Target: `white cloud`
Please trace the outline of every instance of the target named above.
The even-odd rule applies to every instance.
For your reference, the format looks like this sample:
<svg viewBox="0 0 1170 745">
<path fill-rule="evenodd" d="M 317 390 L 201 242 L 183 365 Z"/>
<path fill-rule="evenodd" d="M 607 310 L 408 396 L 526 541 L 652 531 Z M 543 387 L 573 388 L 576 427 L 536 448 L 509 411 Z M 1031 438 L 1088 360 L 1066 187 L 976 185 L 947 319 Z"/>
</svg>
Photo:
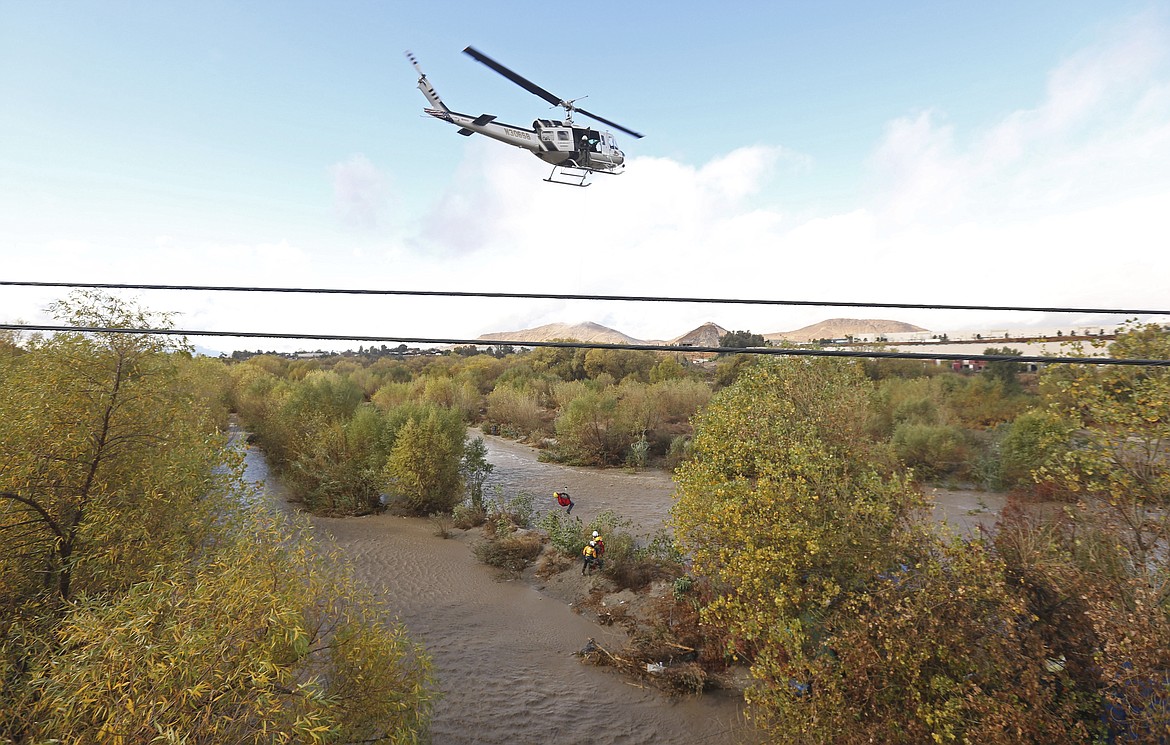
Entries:
<svg viewBox="0 0 1170 745">
<path fill-rule="evenodd" d="M 541 183 L 548 167 L 486 140 L 473 149 L 441 207 L 455 218 L 433 221 L 428 242 L 452 245 L 462 252 L 460 266 L 446 265 L 430 283 L 512 291 L 992 305 L 1159 307 L 1170 265 L 1161 237 L 1170 233 L 1170 78 L 1165 70 L 1166 26 L 1136 22 L 1067 61 L 1052 72 L 1044 98 L 1031 108 L 1007 112 L 983 130 L 962 129 L 941 111 L 923 111 L 891 122 L 868 162 L 872 189 L 848 211 L 794 220 L 782 204 L 759 204 L 763 188 L 775 177 L 799 179 L 807 165 L 774 146 L 743 147 L 696 166 L 665 158 L 634 158 L 623 177 L 595 177 L 596 185 L 583 191 Z M 747 309 L 737 306 L 570 305 L 547 303 L 531 307 L 529 324 L 611 318 L 622 331 L 645 338 L 671 337 L 709 319 L 727 326 L 775 332 L 832 316 L 864 314 L 969 326 L 972 313 L 828 308 Z M 503 317 L 515 327 L 522 315 L 512 312 Z M 484 325 L 497 321 L 489 314 L 475 318 Z"/>
<path fill-rule="evenodd" d="M 521 151 L 475 136 L 449 186 L 407 241 L 370 230 L 351 252 L 299 240 L 240 243 L 196 243 L 174 234 L 129 253 L 111 242 L 59 241 L 47 246 L 53 267 L 69 266 L 73 275 L 151 281 L 165 275 L 191 283 L 290 286 L 375 287 L 405 289 L 961 304 L 1157 308 L 1164 305 L 1170 268 L 1170 80 L 1166 24 L 1145 18 L 1072 57 L 1052 72 L 1042 100 L 978 129 L 961 126 L 940 109 L 914 112 L 889 123 L 867 162 L 870 189 L 854 203 L 836 212 L 796 217 L 786 204 L 766 201 L 769 185 L 783 178 L 794 192 L 805 178 L 822 179 L 813 160 L 772 143 L 738 148 L 697 165 L 670 158 L 634 157 L 623 176 L 596 175 L 586 190 L 546 184 L 549 166 Z M 456 338 L 559 321 L 595 320 L 640 338 L 671 338 L 707 321 L 760 332 L 788 330 L 834 316 L 890 317 L 939 330 L 1043 322 L 1035 313 L 1010 316 L 961 312 L 678 304 L 591 303 L 586 301 L 324 297 L 177 293 L 145 298 L 152 307 L 179 310 L 185 327 Z M 376 229 L 389 202 L 386 178 L 360 154 L 331 168 L 337 212 L 351 225 Z M 10 274 L 38 279 L 53 273 L 34 249 L 15 258 Z M 296 348 L 318 343 L 256 340 L 245 347 Z"/>
<path fill-rule="evenodd" d="M 1170 40 L 1165 25 L 1142 20 L 1121 27 L 1106 40 L 1071 57 L 1050 74 L 1045 98 L 1032 108 L 1008 113 L 984 131 L 973 131 L 962 138 L 937 112 L 926 112 L 891 122 L 871 164 L 874 199 L 889 219 L 906 224 L 974 220 L 990 222 L 1007 217 L 1038 217 L 1057 212 L 1085 208 L 1139 191 L 1165 187 L 1170 181 L 1170 79 L 1165 68 Z"/>
<path fill-rule="evenodd" d="M 368 229 L 376 227 L 379 223 L 381 215 L 387 205 L 387 190 L 385 176 L 363 155 L 357 154 L 344 161 L 333 165 L 330 169 L 334 194 L 334 205 L 336 213 L 347 225 Z"/>
</svg>

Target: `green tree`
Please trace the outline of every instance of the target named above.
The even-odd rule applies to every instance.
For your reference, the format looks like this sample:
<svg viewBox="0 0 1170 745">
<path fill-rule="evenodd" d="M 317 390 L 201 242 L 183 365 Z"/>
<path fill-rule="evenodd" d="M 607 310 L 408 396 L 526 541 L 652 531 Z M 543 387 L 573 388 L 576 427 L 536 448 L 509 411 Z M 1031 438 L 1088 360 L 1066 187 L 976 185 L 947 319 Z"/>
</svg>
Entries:
<svg viewBox="0 0 1170 745">
<path fill-rule="evenodd" d="M 433 411 L 424 417 L 407 419 L 397 434 L 383 473 L 391 496 L 413 513 L 422 514 L 438 511 L 448 512 L 463 499 L 460 466 L 464 443 L 464 434 L 454 438 L 440 416 Z"/>
<path fill-rule="evenodd" d="M 469 381 L 460 382 L 452 378 L 444 376 L 428 376 L 421 379 L 423 383 L 422 400 L 459 412 L 466 421 L 470 421 L 480 409 L 482 404 L 482 397 L 473 383 Z"/>
<path fill-rule="evenodd" d="M 864 592 L 851 593 L 832 611 L 830 633 L 816 656 L 798 655 L 803 665 L 786 668 L 783 673 L 804 672 L 796 680 L 810 688 L 807 697 L 773 697 L 776 707 L 764 709 L 772 729 L 793 734 L 792 742 L 898 743 L 971 742 L 1004 744 L 1095 741 L 1093 698 L 1075 690 L 1076 683 L 1053 657 L 1021 593 L 1015 592 L 1002 560 L 979 542 L 929 539 L 921 542 L 913 560 L 868 582 Z"/>
<path fill-rule="evenodd" d="M 372 405 L 364 405 L 358 409 L 350 419 L 341 421 L 320 422 L 298 442 L 296 452 L 281 473 L 286 483 L 303 501 L 306 507 L 315 514 L 330 515 L 366 514 L 379 510 L 382 481 L 381 471 L 390 451 L 384 416 Z"/>
<path fill-rule="evenodd" d="M 890 472 L 891 457 L 864 435 L 866 388 L 857 366 L 826 359 L 765 361 L 745 373 L 735 385 L 719 393 L 697 418 L 691 458 L 678 468 L 679 496 L 672 513 L 681 543 L 694 554 L 695 563 L 715 578 L 751 590 L 751 596 L 729 596 L 724 603 L 743 611 L 762 599 L 754 593 L 767 593 L 769 605 L 776 605 L 774 595 L 782 599 L 781 606 L 796 617 L 828 600 L 851 582 L 847 575 L 869 576 L 885 567 L 898 530 L 921 503 L 917 492 Z"/>
<path fill-rule="evenodd" d="M 298 380 L 293 374 L 289 376 L 297 382 L 290 387 L 290 393 L 286 402 L 284 415 L 303 421 L 314 418 L 330 421 L 343 421 L 349 418 L 364 401 L 363 391 L 346 377 L 335 372 L 316 370 L 308 373 Z"/>
<path fill-rule="evenodd" d="M 1012 422 L 1000 444 L 1000 470 L 1003 483 L 1009 486 L 1024 486 L 1035 485 L 1036 476 L 1045 464 L 1058 462 L 1067 449 L 1074 432 L 1074 426 L 1052 411 L 1045 409 L 1037 409 L 1024 412 Z"/>
<path fill-rule="evenodd" d="M 1165 557 L 1165 552 L 1157 549 L 1168 537 L 1163 512 L 1170 497 L 1170 372 L 1166 367 L 1066 365 L 1054 370 L 1048 367 L 1041 378 L 1050 413 L 1069 424 L 1073 433 L 1068 448 L 1036 469 L 1035 478 L 1039 481 L 1051 480 L 1066 492 L 1084 499 L 1086 505 L 1110 513 L 1113 524 L 1127 536 L 1124 544 L 1136 569 L 1149 566 L 1154 557 Z M 1118 358 L 1170 359 L 1170 332 L 1157 325 L 1132 324 L 1120 333 L 1109 351 Z M 1159 559 L 1158 564 L 1165 569 L 1167 562 Z"/>
<path fill-rule="evenodd" d="M 586 374 L 592 379 L 606 373 L 616 381 L 620 382 L 630 378 L 643 382 L 648 381 L 651 368 L 656 364 L 656 358 L 653 352 L 634 350 L 612 349 L 590 349 L 585 352 L 583 366 Z"/>
<path fill-rule="evenodd" d="M 459 379 L 470 382 L 480 394 L 486 394 L 490 392 L 495 381 L 505 369 L 505 362 L 489 353 L 476 356 L 462 362 L 457 373 Z"/>
<path fill-rule="evenodd" d="M 766 346 L 767 342 L 762 335 L 753 333 L 745 330 L 729 332 L 720 337 L 719 342 L 719 346 L 725 348 L 737 348 L 760 347 Z"/>
<path fill-rule="evenodd" d="M 612 465 L 621 463 L 633 439 L 629 426 L 623 426 L 618 414 L 619 398 L 614 390 L 596 391 L 586 389 L 567 403 L 563 408 L 555 423 L 560 448 L 570 461 L 586 465 Z"/>
<path fill-rule="evenodd" d="M 563 381 L 579 380 L 585 378 L 584 361 L 586 350 L 567 347 L 537 347 L 527 354 L 527 361 L 537 373 L 551 373 Z M 571 342 L 577 340 L 563 339 L 555 339 L 554 342 Z"/>
<path fill-rule="evenodd" d="M 6 543 L 5 570 L 16 568 L 49 584 L 61 599 L 70 599 L 78 592 L 113 587 L 132 580 L 147 566 L 185 554 L 200 537 L 190 531 L 199 523 L 204 495 L 213 489 L 212 471 L 224 463 L 215 432 L 216 409 L 181 386 L 181 358 L 171 340 L 163 336 L 109 332 L 96 334 L 64 333 L 30 343 L 26 353 L 9 359 L 2 368 L 4 394 L 0 400 L 0 532 Z M 56 317 L 68 325 L 116 328 L 168 327 L 168 317 L 149 313 L 112 296 L 91 292 L 76 292 L 51 307 Z"/>
<path fill-rule="evenodd" d="M 1018 377 L 1025 367 L 1022 363 L 1006 361 L 989 361 L 983 371 L 984 375 L 1001 381 L 1004 387 L 1009 393 L 1018 392 L 1020 385 Z M 1008 356 L 1021 356 L 1020 350 L 1008 347 L 990 347 L 983 350 L 983 355 Z"/>
<path fill-rule="evenodd" d="M 732 385 L 744 371 L 748 369 L 757 362 L 750 354 L 735 354 L 733 355 L 721 355 L 716 363 L 715 378 L 716 387 L 722 388 Z"/>
<path fill-rule="evenodd" d="M 735 385 L 719 393 L 696 419 L 692 455 L 675 470 L 679 489 L 671 515 L 680 546 L 693 557 L 694 571 L 727 589 L 706 611 L 708 620 L 722 625 L 755 652 L 753 674 L 760 683 L 751 700 L 772 712 L 788 697 L 787 680 L 801 678 L 804 660 L 817 656 L 824 614 L 844 597 L 898 563 L 909 551 L 910 521 L 923 507 L 921 495 L 907 480 L 891 471 L 892 457 L 865 436 L 867 388 L 860 366 L 831 359 L 763 361 L 746 371 Z"/>
<path fill-rule="evenodd" d="M 648 380 L 652 383 L 658 383 L 685 378 L 689 376 L 689 365 L 684 358 L 679 355 L 667 355 L 662 357 L 650 371 Z"/>
<path fill-rule="evenodd" d="M 417 742 L 424 736 L 432 698 L 429 661 L 329 556 L 309 544 L 306 525 L 287 526 L 241 488 L 238 455 L 215 430 L 222 420 L 227 379 L 213 362 L 197 360 L 161 334 L 65 333 L 30 340 L 16 355 L 0 355 L 0 542 L 0 742 L 294 742 L 356 741 Z M 52 306 L 59 319 L 73 325 L 118 328 L 167 327 L 169 320 L 103 293 L 82 292 Z M 258 365 L 252 383 L 273 376 Z"/>
<path fill-rule="evenodd" d="M 906 422 L 896 427 L 891 440 L 895 453 L 906 466 L 912 468 L 917 476 L 928 478 L 950 473 L 965 474 L 969 459 L 968 448 L 961 429 L 952 426 L 910 423 Z"/>
<path fill-rule="evenodd" d="M 979 375 L 973 376 L 952 373 L 948 373 L 932 379 L 939 390 L 949 423 L 974 428 L 986 428 L 1009 422 L 1036 402 L 1034 396 L 1024 393 L 1019 385 L 1009 386 L 999 377 Z"/>
<path fill-rule="evenodd" d="M 472 508 L 477 511 L 484 510 L 483 488 L 486 481 L 494 469 L 494 465 L 487 460 L 487 451 L 485 442 L 482 437 L 477 437 L 468 441 L 465 446 L 461 462 L 460 471 L 466 487 Z"/>
<path fill-rule="evenodd" d="M 1090 734 L 1080 691 L 1069 692 L 1071 677 L 1044 663 L 1049 652 L 1020 593 L 1006 580 L 1004 563 L 979 543 L 941 538 L 929 531 L 921 493 L 894 467 L 885 447 L 866 438 L 868 386 L 858 365 L 831 359 L 762 361 L 716 397 L 696 421 L 693 455 L 677 468 L 678 498 L 671 515 L 681 547 L 692 557 L 694 574 L 712 579 L 720 594 L 703 612 L 704 621 L 731 632 L 731 653 L 747 655 L 755 683 L 745 692 L 753 717 L 774 741 L 801 743 L 840 742 L 1048 742 L 1085 740 Z"/>
<path fill-rule="evenodd" d="M 544 411 L 539 403 L 536 395 L 509 384 L 497 386 L 487 397 L 487 420 L 493 423 L 503 425 L 503 429 L 519 437 L 525 437 L 542 429 L 544 425 Z"/>
</svg>

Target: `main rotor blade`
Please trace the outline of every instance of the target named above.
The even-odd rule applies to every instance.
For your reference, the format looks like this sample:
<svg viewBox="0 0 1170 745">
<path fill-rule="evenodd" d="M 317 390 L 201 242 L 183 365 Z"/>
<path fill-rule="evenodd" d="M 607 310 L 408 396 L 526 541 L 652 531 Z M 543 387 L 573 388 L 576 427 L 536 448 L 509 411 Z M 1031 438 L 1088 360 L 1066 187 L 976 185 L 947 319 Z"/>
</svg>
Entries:
<svg viewBox="0 0 1170 745">
<path fill-rule="evenodd" d="M 462 51 L 466 54 L 510 80 L 526 90 L 554 105 L 560 106 L 564 104 L 563 100 L 493 60 L 472 47 L 468 46 Z"/>
<path fill-rule="evenodd" d="M 635 138 L 640 139 L 643 135 L 620 125 L 614 122 L 594 114 L 582 108 L 575 108 L 575 110 L 593 119 L 608 125 Z"/>
</svg>

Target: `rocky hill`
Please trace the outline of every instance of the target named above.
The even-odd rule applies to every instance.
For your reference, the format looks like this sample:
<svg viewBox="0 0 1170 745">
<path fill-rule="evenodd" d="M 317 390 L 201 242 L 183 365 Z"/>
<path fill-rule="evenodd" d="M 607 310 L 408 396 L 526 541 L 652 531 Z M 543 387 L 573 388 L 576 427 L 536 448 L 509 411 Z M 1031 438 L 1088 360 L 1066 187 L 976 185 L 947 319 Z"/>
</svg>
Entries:
<svg viewBox="0 0 1170 745">
<path fill-rule="evenodd" d="M 721 337 L 727 334 L 728 330 L 712 322 L 708 322 L 698 328 L 664 343 L 668 345 L 675 346 L 717 347 Z"/>
<path fill-rule="evenodd" d="M 798 342 L 814 341 L 820 339 L 837 339 L 850 336 L 924 332 L 928 330 L 911 324 L 890 320 L 837 318 L 824 321 L 792 331 L 763 334 L 766 340 L 784 340 Z"/>
<path fill-rule="evenodd" d="M 529 329 L 483 334 L 477 339 L 486 342 L 543 342 L 561 339 L 604 344 L 658 344 L 672 346 L 718 347 L 720 338 L 730 332 L 712 321 L 668 341 L 645 341 L 633 338 L 619 331 L 591 322 L 574 324 L 554 323 Z M 762 335 L 768 340 L 783 340 L 799 342 L 867 335 L 925 332 L 923 328 L 903 322 L 877 319 L 839 319 L 830 319 L 792 331 L 767 333 Z"/>
<path fill-rule="evenodd" d="M 648 342 L 636 339 L 610 328 L 591 322 L 573 324 L 555 323 L 524 330 L 483 334 L 477 339 L 489 342 L 503 341 L 530 342 L 561 340 L 572 340 L 608 344 L 647 344 Z"/>
</svg>

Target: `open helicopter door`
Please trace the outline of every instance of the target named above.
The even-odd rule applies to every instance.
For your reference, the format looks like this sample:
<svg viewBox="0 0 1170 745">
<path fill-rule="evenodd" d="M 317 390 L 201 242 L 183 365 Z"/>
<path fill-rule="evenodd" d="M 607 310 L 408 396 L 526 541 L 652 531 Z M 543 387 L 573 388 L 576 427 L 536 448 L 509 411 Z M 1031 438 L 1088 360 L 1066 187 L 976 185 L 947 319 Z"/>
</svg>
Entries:
<svg viewBox="0 0 1170 745">
<path fill-rule="evenodd" d="M 578 154 L 577 161 L 578 165 L 593 171 L 614 174 L 620 173 L 624 165 L 624 155 L 617 145 L 612 133 L 589 128 L 575 128 L 578 145 Z"/>
</svg>

